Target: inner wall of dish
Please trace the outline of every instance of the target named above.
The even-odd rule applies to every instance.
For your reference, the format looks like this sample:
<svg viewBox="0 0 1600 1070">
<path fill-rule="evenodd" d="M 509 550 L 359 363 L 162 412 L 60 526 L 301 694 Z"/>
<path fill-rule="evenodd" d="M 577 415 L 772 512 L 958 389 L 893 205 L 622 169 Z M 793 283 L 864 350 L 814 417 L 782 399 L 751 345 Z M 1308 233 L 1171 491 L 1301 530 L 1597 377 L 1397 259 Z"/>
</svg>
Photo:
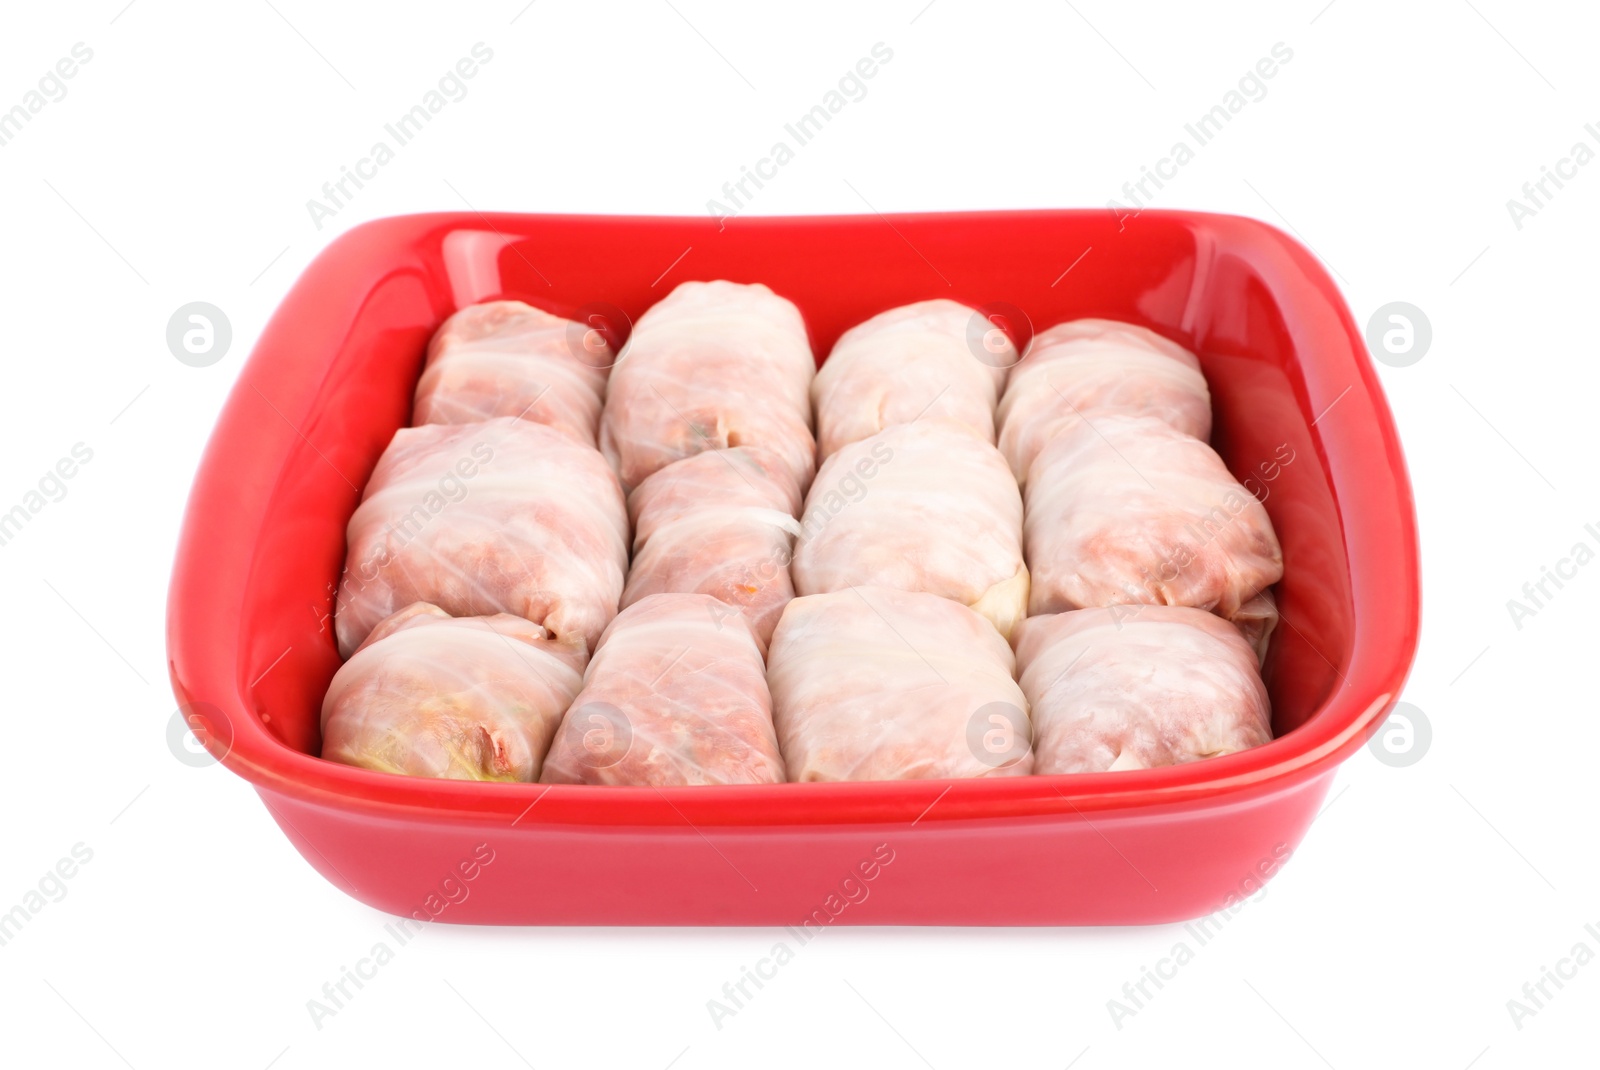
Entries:
<svg viewBox="0 0 1600 1070">
<path fill-rule="evenodd" d="M 598 313 L 615 339 L 680 281 L 718 278 L 765 283 L 800 306 L 820 362 L 842 331 L 888 308 L 940 296 L 997 311 L 1018 341 L 1065 319 L 1096 315 L 1147 325 L 1198 352 L 1213 395 L 1214 445 L 1236 477 L 1263 500 L 1283 546 L 1286 576 L 1276 589 L 1282 617 L 1263 670 L 1280 736 L 1304 724 L 1334 687 L 1351 653 L 1353 615 L 1340 519 L 1304 405 L 1296 341 L 1266 280 L 1200 228 L 1161 217 L 1140 217 L 1119 227 L 1107 220 L 1063 219 L 1056 233 L 1003 219 L 881 221 L 732 221 L 720 232 L 692 220 L 640 230 L 624 221 L 541 222 L 536 235 L 510 227 L 446 232 L 375 286 L 331 360 L 318 400 L 283 471 L 246 597 L 240 679 L 268 730 L 291 748 L 317 754 L 321 697 L 338 665 L 330 613 L 345 552 L 345 527 L 376 461 L 396 429 L 409 423 L 412 394 L 431 332 L 456 308 L 487 299 L 516 298 L 564 316 Z"/>
</svg>

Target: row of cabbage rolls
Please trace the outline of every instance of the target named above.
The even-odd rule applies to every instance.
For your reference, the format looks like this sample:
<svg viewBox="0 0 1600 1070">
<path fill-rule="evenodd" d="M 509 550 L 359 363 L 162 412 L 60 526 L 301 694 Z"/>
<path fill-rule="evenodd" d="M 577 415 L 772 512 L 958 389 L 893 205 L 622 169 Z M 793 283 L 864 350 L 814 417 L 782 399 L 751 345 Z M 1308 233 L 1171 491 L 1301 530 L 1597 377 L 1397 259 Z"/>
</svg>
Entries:
<svg viewBox="0 0 1600 1070">
<path fill-rule="evenodd" d="M 990 776 L 1104 771 L 1168 765 L 1244 749 L 1271 739 L 1268 700 L 1257 667 L 1276 616 L 1268 588 L 1282 576 L 1281 552 L 1264 510 L 1209 447 L 1211 400 L 1194 354 L 1144 328 L 1102 320 L 1074 320 L 1041 333 L 1022 356 L 970 307 L 942 299 L 889 310 L 844 333 L 819 371 L 798 309 L 765 285 L 686 282 L 642 315 L 619 356 L 598 332 L 512 300 L 462 308 L 435 333 L 416 392 L 414 426 L 396 432 L 348 527 L 348 557 L 334 612 L 342 665 L 322 706 L 323 757 L 381 771 L 431 777 L 648 786 Z"/>
</svg>

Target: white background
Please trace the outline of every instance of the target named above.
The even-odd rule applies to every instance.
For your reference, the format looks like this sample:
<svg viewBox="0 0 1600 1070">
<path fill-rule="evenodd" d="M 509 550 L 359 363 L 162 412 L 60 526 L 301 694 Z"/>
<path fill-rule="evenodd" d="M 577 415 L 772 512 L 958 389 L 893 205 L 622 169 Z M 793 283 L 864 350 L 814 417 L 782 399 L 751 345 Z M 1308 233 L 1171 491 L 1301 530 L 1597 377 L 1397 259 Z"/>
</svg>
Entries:
<svg viewBox="0 0 1600 1070">
<path fill-rule="evenodd" d="M 1600 564 L 1589 565 L 1518 629 L 1505 605 L 1600 522 L 1593 472 L 1600 162 L 1588 165 L 1519 229 L 1505 204 L 1600 124 L 1595 17 L 1576 5 L 1348 0 L 1223 5 L 838 1 L 787 13 L 711 0 L 656 0 L 600 13 L 570 0 L 434 5 L 103 0 L 7 6 L 0 41 L 0 107 L 10 108 L 78 41 L 94 58 L 0 151 L 6 360 L 0 512 L 15 504 L 79 441 L 94 457 L 0 554 L 6 618 L 0 912 L 12 907 L 79 842 L 94 856 L 0 953 L 0 1062 L 93 1067 L 439 1065 L 573 1067 L 1272 1065 L 1290 1067 L 1595 1065 L 1600 962 L 1588 965 L 1519 1029 L 1506 1004 L 1599 924 L 1594 613 Z M 1334 269 L 1359 322 L 1390 301 L 1411 301 L 1432 321 L 1433 346 L 1414 366 L 1380 368 L 1411 463 L 1424 542 L 1425 632 L 1406 697 L 1433 725 L 1423 759 L 1396 769 L 1363 750 L 1340 771 L 1329 806 L 1283 873 L 1138 1014 L 1114 1026 L 1106 1004 L 1184 936 L 1179 927 L 1112 930 L 836 930 L 808 945 L 748 1007 L 716 1029 L 705 1004 L 774 943 L 764 930 L 497 930 L 431 926 L 319 1030 L 306 1003 L 380 939 L 387 918 L 348 899 L 303 863 L 246 784 L 220 767 L 190 768 L 169 752 L 163 609 L 177 526 L 203 442 L 255 336 L 296 275 L 335 234 L 369 217 L 439 209 L 695 214 L 880 40 L 894 59 L 751 206 L 766 214 L 1105 205 L 1280 41 L 1294 58 L 1154 202 L 1258 216 L 1301 235 Z M 304 206 L 480 40 L 495 56 L 446 111 L 319 231 Z M 165 346 L 167 317 L 195 299 L 216 303 L 233 323 L 233 349 L 209 369 L 181 365 Z"/>
</svg>

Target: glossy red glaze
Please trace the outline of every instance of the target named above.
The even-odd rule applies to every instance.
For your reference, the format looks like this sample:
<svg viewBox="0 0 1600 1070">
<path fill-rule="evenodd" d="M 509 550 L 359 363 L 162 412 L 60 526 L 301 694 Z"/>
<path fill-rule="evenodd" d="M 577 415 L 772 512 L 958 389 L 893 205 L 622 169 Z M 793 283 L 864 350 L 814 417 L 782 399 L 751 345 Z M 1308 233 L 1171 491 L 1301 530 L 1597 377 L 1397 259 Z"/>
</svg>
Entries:
<svg viewBox="0 0 1600 1070">
<path fill-rule="evenodd" d="M 1120 223 L 1104 210 L 729 220 L 448 214 L 381 219 L 341 236 L 306 270 L 265 330 L 228 401 L 200 466 L 183 527 L 170 596 L 168 636 L 173 687 L 214 754 L 257 787 L 281 827 L 314 867 L 358 899 L 390 912 L 472 923 L 799 924 L 814 913 L 842 924 L 1130 924 L 1196 917 L 1254 889 L 1299 842 L 1340 763 L 1374 733 L 1404 683 L 1418 635 L 1419 593 L 1414 507 L 1399 442 L 1359 331 L 1327 273 L 1299 243 L 1257 220 L 1152 210 Z M 1287 576 L 1277 591 L 1284 617 L 1265 666 L 1278 739 L 1247 752 L 1171 768 L 1102 774 L 979 780 L 648 789 L 494 784 L 402 778 L 318 759 L 320 698 L 338 665 L 329 613 L 345 550 L 345 525 L 390 434 L 405 422 L 428 336 L 449 313 L 470 302 L 514 296 L 564 316 L 603 303 L 634 319 L 681 280 L 718 278 L 765 283 L 800 306 L 820 357 L 845 328 L 893 306 L 936 297 L 1021 309 L 1031 323 L 1004 322 L 1015 334 L 1090 315 L 1142 323 L 1199 352 L 1215 399 L 1215 444 L 1237 476 L 1262 494 L 1283 544 Z M 865 884 L 840 885 L 876 852 L 894 857 Z"/>
</svg>

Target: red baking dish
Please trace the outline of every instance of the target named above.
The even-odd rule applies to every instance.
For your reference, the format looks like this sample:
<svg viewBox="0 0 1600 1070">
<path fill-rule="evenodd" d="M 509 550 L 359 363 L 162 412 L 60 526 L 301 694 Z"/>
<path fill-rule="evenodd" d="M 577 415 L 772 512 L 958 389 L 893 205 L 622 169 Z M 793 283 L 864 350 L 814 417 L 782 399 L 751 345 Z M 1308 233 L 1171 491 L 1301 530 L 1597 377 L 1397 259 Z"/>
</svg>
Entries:
<svg viewBox="0 0 1600 1070">
<path fill-rule="evenodd" d="M 1254 219 L 1152 210 L 1131 218 L 1084 210 L 715 220 L 448 213 L 377 220 L 341 236 L 306 270 L 265 329 L 224 408 L 197 475 L 182 531 L 169 601 L 170 670 L 177 697 L 213 755 L 252 783 L 285 833 L 318 872 L 359 900 L 396 915 L 487 924 L 912 924 L 1035 925 L 1155 923 L 1201 916 L 1257 889 L 1298 845 L 1340 764 L 1365 743 L 1396 699 L 1413 657 L 1420 614 L 1413 500 L 1397 434 L 1359 331 L 1328 274 L 1298 242 Z M 898 304 L 945 296 L 990 310 L 1016 339 L 1070 317 L 1103 316 L 1145 324 L 1198 352 L 1214 396 L 1217 448 L 1237 476 L 1265 499 L 1284 549 L 1283 618 L 1265 665 L 1277 739 L 1249 752 L 1155 770 L 1006 779 L 650 789 L 497 784 L 402 778 L 320 760 L 320 698 L 339 663 L 329 617 L 349 519 L 378 456 L 408 413 L 429 334 L 463 304 L 516 297 L 568 317 L 597 313 L 614 337 L 681 280 L 764 282 L 803 310 L 819 360 L 845 328 Z"/>
</svg>

